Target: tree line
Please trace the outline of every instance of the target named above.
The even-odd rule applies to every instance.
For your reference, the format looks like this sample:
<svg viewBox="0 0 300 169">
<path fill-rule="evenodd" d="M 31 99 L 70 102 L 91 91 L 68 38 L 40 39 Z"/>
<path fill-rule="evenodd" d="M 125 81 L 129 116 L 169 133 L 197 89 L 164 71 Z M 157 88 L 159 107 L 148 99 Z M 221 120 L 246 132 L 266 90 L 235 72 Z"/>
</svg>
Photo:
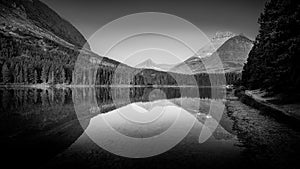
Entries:
<svg viewBox="0 0 300 169">
<path fill-rule="evenodd" d="M 48 83 L 52 84 L 57 83 L 67 83 L 71 81 L 71 75 L 76 56 L 78 52 L 62 46 L 52 41 L 45 39 L 41 39 L 37 42 L 47 42 L 50 46 L 44 47 L 37 43 L 35 43 L 36 39 L 20 39 L 0 33 L 0 62 L 2 77 L 1 75 L 0 82 L 5 84 L 9 83 L 20 84 L 27 84 Z"/>
<path fill-rule="evenodd" d="M 274 94 L 279 93 L 285 93 L 299 91 L 300 79 L 299 54 L 300 36 L 299 30 L 300 28 L 299 15 L 300 8 L 299 1 L 293 0 L 270 0 L 265 5 L 264 11 L 259 18 L 258 22 L 260 26 L 259 33 L 255 41 L 254 46 L 249 54 L 249 57 L 242 74 L 242 81 L 244 86 L 251 89 L 262 89 Z"/>
<path fill-rule="evenodd" d="M 227 84 L 232 84 L 236 82 L 240 79 L 240 73 L 212 74 L 209 75 L 204 73 L 193 75 L 188 75 L 145 69 L 144 70 L 131 68 L 124 66 L 117 62 L 104 57 L 101 62 L 97 64 L 84 64 L 76 66 L 77 59 L 80 54 L 80 50 L 66 47 L 48 39 L 42 38 L 40 39 L 31 37 L 29 38 L 17 38 L 0 32 L 0 64 L 1 72 L 0 83 L 5 84 L 38 84 L 42 83 L 49 84 L 63 84 L 86 85 L 116 85 L 120 84 L 131 85 L 194 85 L 203 86 L 220 85 L 224 84 L 226 79 Z M 90 57 L 90 55 L 83 59 L 86 63 Z M 122 69 L 120 71 L 118 65 L 121 65 Z M 109 65 L 101 63 L 112 63 Z"/>
</svg>

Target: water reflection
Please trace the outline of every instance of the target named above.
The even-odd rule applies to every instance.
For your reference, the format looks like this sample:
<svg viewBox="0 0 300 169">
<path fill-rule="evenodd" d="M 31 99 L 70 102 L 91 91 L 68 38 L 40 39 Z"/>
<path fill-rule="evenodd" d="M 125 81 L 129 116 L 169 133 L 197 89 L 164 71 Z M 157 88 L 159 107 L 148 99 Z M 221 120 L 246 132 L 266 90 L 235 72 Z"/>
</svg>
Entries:
<svg viewBox="0 0 300 169">
<path fill-rule="evenodd" d="M 82 126 L 87 126 L 88 123 L 81 122 L 77 119 L 72 100 L 72 90 L 60 90 L 56 89 L 46 90 L 23 88 L 7 89 L 5 88 L 0 90 L 0 129 L 1 137 L 0 141 L 2 145 L 5 145 L 2 151 L 5 154 L 4 161 L 10 163 L 12 158 L 24 164 L 24 166 L 32 166 L 33 168 L 43 163 L 48 159 L 69 146 L 73 142 L 83 133 L 84 129 Z M 11 163 L 8 165 L 18 165 L 18 163 Z"/>
<path fill-rule="evenodd" d="M 208 112 L 194 114 L 175 104 L 187 99 L 185 98 L 177 98 L 179 99 L 167 100 L 159 100 L 151 102 L 143 102 L 133 103 L 107 113 L 98 115 L 92 118 L 84 134 L 89 136 L 90 139 L 99 146 L 110 152 L 121 156 L 137 158 L 146 157 L 157 155 L 165 152 L 177 145 L 190 131 L 192 127 L 196 127 L 198 136 L 198 142 L 202 143 L 209 139 L 217 128 L 218 133 L 229 136 L 230 134 L 220 126 L 218 128 L 218 121 L 210 116 L 204 114 Z M 216 106 L 222 106 L 222 103 L 218 102 Z"/>
<path fill-rule="evenodd" d="M 84 168 L 89 168 L 92 166 L 101 166 L 105 168 L 117 168 L 121 166 L 131 168 L 142 168 L 145 163 L 156 168 L 175 167 L 193 166 L 206 166 L 213 165 L 217 168 L 222 166 L 215 162 L 220 160 L 224 162 L 238 159 L 241 148 L 234 146 L 238 142 L 236 137 L 223 128 L 218 122 L 219 114 L 213 112 L 210 114 L 208 113 L 212 105 L 215 109 L 222 108 L 223 104 L 223 100 L 217 99 L 206 99 L 195 96 L 195 89 L 185 89 L 190 92 L 190 95 L 182 95 L 179 88 L 111 88 L 110 93 L 99 98 L 99 94 L 108 89 L 82 89 L 78 88 L 79 98 L 76 99 L 77 112 L 79 117 L 90 115 L 91 119 L 85 131 L 70 147 L 55 158 L 48 164 L 47 168 L 59 168 L 80 166 Z M 147 157 L 157 155 L 153 157 L 136 161 L 126 158 L 119 157 L 121 156 L 130 157 Z M 90 91 L 95 90 L 96 96 L 86 100 L 86 96 Z M 109 98 L 108 102 L 98 101 L 102 98 Z M 76 161 L 76 166 L 72 165 L 71 161 Z M 160 114 L 162 108 L 164 113 Z"/>
<path fill-rule="evenodd" d="M 42 90 L 43 89 L 22 88 L 0 89 L 0 117 L 1 142 L 7 145 L 7 158 L 13 157 L 22 159 L 24 163 L 30 165 L 33 158 L 40 159 L 36 164 L 39 165 L 52 156 L 67 148 L 85 133 L 96 131 L 94 127 L 100 124 L 97 120 L 101 116 L 106 116 L 111 125 L 119 132 L 128 136 L 138 138 L 138 137 L 147 138 L 163 132 L 170 128 L 172 123 L 167 121 L 173 119 L 175 110 L 179 110 L 186 113 L 179 119 L 183 120 L 180 125 L 189 124 L 185 119 L 190 116 L 197 119 L 197 123 L 204 125 L 207 130 L 206 134 L 212 133 L 217 123 L 215 115 L 207 116 L 210 106 L 211 100 L 217 100 L 221 101 L 225 96 L 225 92 L 223 88 L 217 88 L 213 89 L 209 88 L 171 88 L 163 87 L 159 88 L 145 87 L 136 87 L 116 88 L 101 87 L 97 88 L 75 88 L 55 89 L 57 88 Z M 142 128 L 136 128 L 126 125 L 115 117 L 117 115 L 114 110 L 131 106 L 146 111 L 158 106 L 159 103 L 161 107 L 166 107 L 170 108 L 169 113 L 165 114 L 167 118 L 163 118 L 152 125 Z M 218 127 L 219 133 L 226 133 L 223 129 Z M 147 116 L 140 116 L 141 119 Z M 155 110 L 151 115 L 155 115 Z M 136 130 L 139 130 L 138 135 Z"/>
<path fill-rule="evenodd" d="M 7 115 L 7 118 L 14 116 L 11 120 L 21 120 L 37 130 L 42 130 L 45 128 L 52 128 L 48 126 L 56 126 L 65 122 L 76 119 L 76 116 L 73 108 L 73 104 L 77 105 L 89 103 L 98 106 L 101 113 L 118 108 L 127 104 L 137 102 L 147 102 L 162 99 L 169 99 L 185 97 L 192 98 L 197 97 L 199 92 L 199 98 L 211 98 L 212 94 L 212 90 L 209 88 L 160 88 L 158 89 L 137 87 L 139 88 L 107 88 L 95 88 L 53 89 L 41 90 L 43 89 L 21 88 L 16 88 L 10 89 L 4 88 L 0 89 L 0 106 L 1 116 Z M 18 124 L 10 123 L 13 128 L 15 128 L 20 125 L 19 121 L 16 123 Z M 218 99 L 224 98 L 224 95 L 221 94 L 213 98 Z M 222 88 L 213 90 L 220 90 L 216 93 L 225 93 Z M 2 118 L 4 127 L 7 125 L 6 119 Z M 85 107 L 90 107 L 89 105 L 85 105 Z M 9 132 L 5 128 L 5 132 Z M 26 124 L 22 124 L 23 127 Z"/>
<path fill-rule="evenodd" d="M 79 117 L 83 115 L 87 115 L 89 113 L 104 113 L 110 110 L 112 110 L 134 102 L 151 102 L 157 100 L 171 99 L 178 98 L 195 98 L 216 100 L 220 100 L 225 99 L 225 88 L 203 88 L 187 87 L 181 88 L 177 87 L 169 88 L 137 87 L 117 88 L 119 87 L 105 88 L 100 88 L 76 88 L 72 89 L 73 97 L 73 101 L 75 106 L 78 110 L 80 112 Z M 90 109 L 94 107 L 94 109 Z"/>
</svg>

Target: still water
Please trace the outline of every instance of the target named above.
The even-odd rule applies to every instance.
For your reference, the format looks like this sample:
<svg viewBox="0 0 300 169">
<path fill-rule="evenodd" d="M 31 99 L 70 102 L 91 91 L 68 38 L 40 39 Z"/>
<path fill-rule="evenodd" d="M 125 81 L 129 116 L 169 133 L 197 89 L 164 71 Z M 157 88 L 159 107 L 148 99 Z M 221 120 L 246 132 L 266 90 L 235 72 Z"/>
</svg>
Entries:
<svg viewBox="0 0 300 169">
<path fill-rule="evenodd" d="M 244 155 L 246 145 L 239 137 L 238 130 L 234 128 L 236 122 L 226 114 L 225 103 L 227 98 L 225 89 L 219 88 L 167 88 L 135 87 L 116 88 L 101 87 L 97 88 L 79 88 L 51 89 L 13 88 L 0 90 L 0 120 L 1 144 L 5 147 L 3 151 L 6 155 L 3 161 L 13 166 L 18 165 L 43 168 L 102 168 L 107 167 L 120 168 L 124 167 L 137 168 L 153 167 L 158 168 L 192 168 L 197 167 L 220 168 L 237 168 L 243 165 Z M 13 160 L 21 163 L 9 162 Z"/>
</svg>

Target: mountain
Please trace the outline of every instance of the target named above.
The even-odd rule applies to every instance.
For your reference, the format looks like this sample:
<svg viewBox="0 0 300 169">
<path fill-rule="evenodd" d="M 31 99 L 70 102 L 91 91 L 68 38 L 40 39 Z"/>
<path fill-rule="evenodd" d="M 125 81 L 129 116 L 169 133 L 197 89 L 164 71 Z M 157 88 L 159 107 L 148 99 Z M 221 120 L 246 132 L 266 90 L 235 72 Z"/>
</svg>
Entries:
<svg viewBox="0 0 300 169">
<path fill-rule="evenodd" d="M 222 61 L 225 62 L 230 62 L 240 64 L 240 63 L 244 64 L 246 61 L 248 57 L 248 55 L 253 46 L 253 41 L 249 39 L 243 35 L 239 35 L 232 38 L 231 38 L 227 41 L 219 48 L 215 54 L 218 54 Z"/>
<path fill-rule="evenodd" d="M 107 71 L 120 65 L 127 69 L 127 66 L 115 61 L 98 55 L 92 52 L 83 35 L 71 24 L 62 18 L 45 4 L 37 0 L 0 0 L 0 70 L 1 68 L 0 84 L 17 84 L 24 85 L 38 84 L 42 83 L 51 85 L 56 84 L 68 84 L 87 83 L 87 77 L 81 72 L 76 72 L 75 68 L 78 57 L 83 58 L 85 63 L 89 63 L 97 59 L 97 62 L 103 69 L 102 73 L 107 77 L 114 73 Z M 79 69 L 82 70 L 87 69 L 86 64 L 83 63 Z M 107 79 L 103 78 L 103 83 L 107 83 Z"/>
<path fill-rule="evenodd" d="M 0 11 L 1 9 L 0 18 L 0 27 L 3 31 L 3 28 L 11 34 L 16 34 L 22 36 L 33 36 L 39 38 L 44 38 L 49 39 L 63 45 L 73 46 L 81 48 L 85 45 L 86 50 L 90 48 L 82 34 L 71 24 L 69 22 L 62 18 L 54 11 L 46 5 L 38 0 L 1 0 L 0 5 Z"/>
<path fill-rule="evenodd" d="M 253 46 L 253 41 L 242 35 L 238 35 L 230 38 L 224 43 L 214 52 L 209 56 L 203 58 L 196 56 L 191 57 L 182 63 L 177 65 L 170 70 L 173 72 L 189 74 L 209 72 L 218 72 L 222 71 L 222 66 L 225 72 L 242 72 L 243 66 L 247 61 L 248 55 Z"/>
<path fill-rule="evenodd" d="M 204 46 L 197 52 L 197 56 L 201 57 L 205 57 L 209 56 L 214 52 L 223 44 L 229 39 L 235 36 L 235 34 L 231 32 L 218 32 L 214 35 L 215 36 L 211 38 L 210 43 L 209 43 Z"/>
<path fill-rule="evenodd" d="M 144 61 L 145 62 L 139 63 L 139 64 L 135 66 L 135 68 L 148 69 L 153 69 L 161 71 L 168 71 L 173 67 L 175 66 L 171 64 L 158 64 L 151 60 L 152 59 L 148 59 Z"/>
<path fill-rule="evenodd" d="M 116 61 L 96 54 L 91 51 L 88 46 L 84 46 L 86 41 L 76 28 L 66 21 L 44 4 L 37 0 L 2 0 L 0 3 L 0 66 L 1 72 L 0 81 L 0 85 L 37 85 L 42 84 L 42 87 L 54 86 L 62 84 L 81 85 L 158 85 L 195 85 L 193 81 L 194 77 L 190 75 L 171 72 L 166 72 L 174 65 L 161 64 L 157 64 L 150 60 L 140 64 L 135 68 L 126 65 Z M 208 76 L 201 76 L 201 80 L 197 81 L 197 86 L 206 86 L 210 85 Z"/>
</svg>

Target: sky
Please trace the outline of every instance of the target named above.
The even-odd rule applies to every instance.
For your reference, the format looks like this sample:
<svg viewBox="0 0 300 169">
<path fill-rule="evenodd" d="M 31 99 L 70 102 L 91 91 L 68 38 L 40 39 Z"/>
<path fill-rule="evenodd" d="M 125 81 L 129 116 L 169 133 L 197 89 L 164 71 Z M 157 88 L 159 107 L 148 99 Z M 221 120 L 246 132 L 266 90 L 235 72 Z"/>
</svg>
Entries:
<svg viewBox="0 0 300 169">
<path fill-rule="evenodd" d="M 112 36 L 110 39 L 111 43 L 116 42 L 116 38 L 124 39 L 125 35 L 131 35 L 132 31 L 142 31 L 136 27 L 137 24 L 150 25 L 147 21 L 153 24 L 160 25 L 167 22 L 163 28 L 157 26 L 153 26 L 149 29 L 145 25 L 142 29 L 148 30 L 154 29 L 157 31 L 165 33 L 167 31 L 158 29 L 164 29 L 172 30 L 170 34 L 174 35 L 181 34 L 175 37 L 184 37 L 193 44 L 196 43 L 196 40 L 190 40 L 193 31 L 191 25 L 186 27 L 179 21 L 175 21 L 174 16 L 161 15 L 166 20 L 160 19 L 148 19 L 144 16 L 135 16 L 140 22 L 128 19 L 123 19 L 124 23 L 115 23 L 113 27 L 119 27 L 114 30 L 122 33 L 117 34 L 112 31 L 102 32 L 97 34 L 100 28 L 117 19 L 131 14 L 145 12 L 160 12 L 176 16 L 183 19 L 196 26 L 208 37 L 212 37 L 217 32 L 229 31 L 238 34 L 242 33 L 251 39 L 255 39 L 259 26 L 257 22 L 258 18 L 264 7 L 266 0 L 183 0 L 179 1 L 175 0 L 171 1 L 155 0 L 122 1 L 112 0 L 49 0 L 41 0 L 53 9 L 61 16 L 70 22 L 88 39 L 93 51 L 102 55 L 107 54 L 107 50 L 100 50 L 99 44 L 103 43 L 103 39 L 107 40 L 108 36 Z M 169 46 L 155 50 L 156 53 L 170 50 L 165 54 L 169 57 L 172 52 Z M 155 48 L 156 39 L 148 48 L 144 46 L 138 47 L 142 53 L 149 53 L 144 50 L 151 48 Z M 134 44 L 132 41 L 137 41 L 135 36 L 125 45 Z M 113 59 L 124 62 L 124 58 L 112 57 Z M 137 64 L 142 60 L 149 59 L 143 56 L 138 62 L 129 64 Z M 201 40 L 197 39 L 200 44 L 204 43 L 205 38 Z M 163 62 L 157 57 L 153 60 L 157 62 Z M 171 59 L 169 63 L 176 63 L 175 59 Z M 130 55 L 136 55 L 136 52 L 131 51 Z M 162 17 L 152 16 L 149 18 L 160 18 Z M 107 34 L 106 38 L 102 38 L 104 33 Z M 189 56 L 184 56 L 178 60 L 184 59 Z M 174 44 L 172 49 L 178 48 Z M 157 39 L 162 39 L 165 37 L 157 37 Z M 174 21 L 168 21 L 170 17 Z M 168 27 L 168 24 L 174 27 Z M 153 39 L 155 35 L 149 38 Z M 126 59 L 129 60 L 137 60 L 135 59 Z M 175 55 L 180 53 L 172 53 Z M 122 35 L 122 37 L 116 37 Z M 140 43 L 135 44 L 140 45 Z"/>
</svg>

